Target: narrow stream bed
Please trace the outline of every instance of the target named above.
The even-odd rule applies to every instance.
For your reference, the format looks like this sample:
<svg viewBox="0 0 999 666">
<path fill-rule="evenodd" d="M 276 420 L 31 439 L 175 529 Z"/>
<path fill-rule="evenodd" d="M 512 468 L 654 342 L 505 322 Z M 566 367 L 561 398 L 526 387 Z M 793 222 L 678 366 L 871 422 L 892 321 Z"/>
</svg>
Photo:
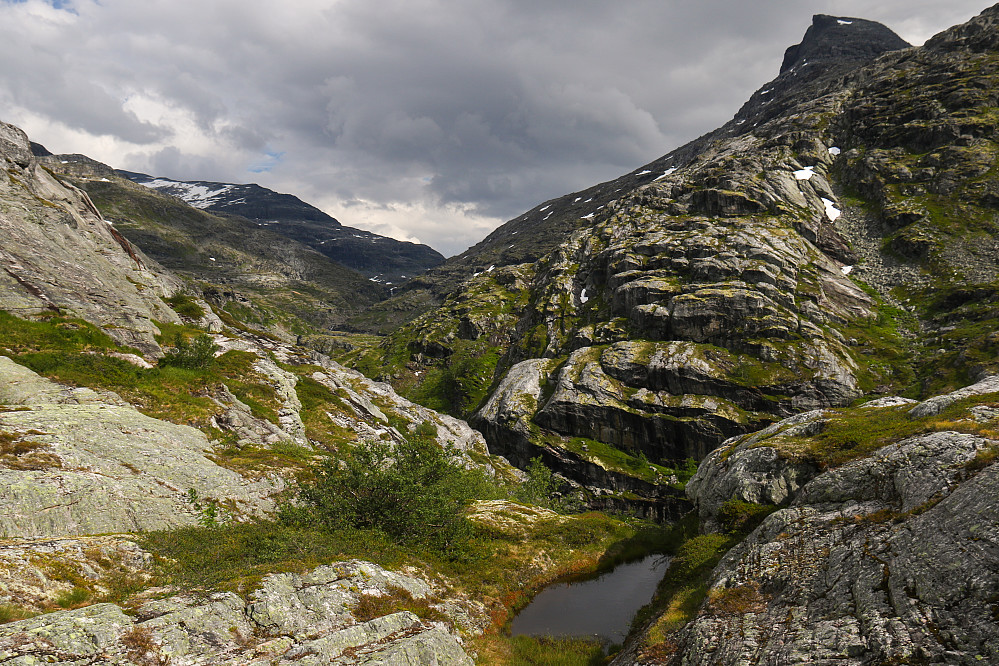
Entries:
<svg viewBox="0 0 999 666">
<path fill-rule="evenodd" d="M 512 620 L 511 635 L 595 637 L 608 643 L 623 643 L 635 613 L 651 600 L 657 585 L 668 565 L 669 557 L 654 553 L 640 560 L 620 564 L 613 569 L 594 578 L 557 584 L 544 589 Z"/>
</svg>

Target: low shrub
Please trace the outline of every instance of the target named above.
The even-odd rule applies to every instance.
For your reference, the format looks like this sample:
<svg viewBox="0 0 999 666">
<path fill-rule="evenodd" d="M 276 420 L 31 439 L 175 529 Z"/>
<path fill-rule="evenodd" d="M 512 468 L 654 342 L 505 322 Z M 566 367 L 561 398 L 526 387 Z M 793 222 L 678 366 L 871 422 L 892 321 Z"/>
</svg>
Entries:
<svg viewBox="0 0 999 666">
<path fill-rule="evenodd" d="M 522 502 L 553 509 L 559 508 L 560 503 L 559 492 L 562 485 L 554 476 L 553 472 L 542 461 L 539 456 L 531 459 L 525 471 L 528 478 L 514 491 L 514 499 Z"/>
<path fill-rule="evenodd" d="M 77 608 L 87 604 L 92 595 L 91 591 L 81 587 L 74 587 L 73 589 L 62 592 L 56 596 L 55 601 L 60 608 L 67 609 Z"/>
<path fill-rule="evenodd" d="M 174 339 L 174 347 L 165 354 L 159 361 L 160 367 L 170 366 L 191 369 L 204 369 L 210 367 L 215 362 L 215 354 L 219 348 L 209 334 L 201 334 L 190 340 L 181 334 L 177 334 Z"/>
<path fill-rule="evenodd" d="M 311 467 L 310 472 L 299 481 L 295 494 L 295 502 L 282 508 L 282 518 L 290 524 L 317 525 L 329 530 L 351 529 L 372 529 L 382 532 L 395 543 L 424 546 L 447 556 L 457 556 L 466 549 L 473 534 L 473 529 L 465 514 L 466 507 L 477 496 L 482 474 L 467 471 L 460 466 L 454 453 L 441 447 L 429 433 L 418 429 L 406 443 L 369 442 L 359 445 L 340 459 L 329 458 Z"/>
<path fill-rule="evenodd" d="M 183 318 L 193 320 L 198 320 L 205 316 L 206 312 L 190 295 L 179 291 L 178 293 L 164 300 Z"/>
<path fill-rule="evenodd" d="M 769 515 L 778 508 L 773 505 L 762 505 L 735 499 L 731 499 L 720 506 L 718 514 L 718 520 L 723 531 L 731 533 L 736 532 L 747 533 L 752 531 Z"/>
</svg>

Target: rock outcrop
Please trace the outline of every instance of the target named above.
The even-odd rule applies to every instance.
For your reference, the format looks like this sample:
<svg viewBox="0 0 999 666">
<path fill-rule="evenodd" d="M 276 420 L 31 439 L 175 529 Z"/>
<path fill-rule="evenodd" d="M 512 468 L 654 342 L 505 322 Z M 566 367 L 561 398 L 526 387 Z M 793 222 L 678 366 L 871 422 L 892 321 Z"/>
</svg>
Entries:
<svg viewBox="0 0 999 666">
<path fill-rule="evenodd" d="M 4 239 L 0 253 L 0 308 L 21 316 L 50 312 L 79 317 L 101 327 L 119 343 L 156 355 L 160 349 L 153 336 L 159 333 L 154 321 L 179 323 L 180 319 L 161 299 L 180 291 L 182 284 L 128 241 L 104 218 L 84 192 L 54 177 L 32 154 L 27 136 L 19 128 L 0 122 L 0 201 L 0 235 Z"/>
<path fill-rule="evenodd" d="M 655 473 L 639 460 L 674 468 L 686 458 L 701 459 L 729 436 L 752 432 L 797 412 L 848 405 L 866 391 L 922 395 L 949 390 L 999 370 L 999 340 L 987 322 L 999 315 L 999 254 L 993 198 L 997 149 L 993 108 L 999 86 L 993 26 L 999 11 L 996 7 L 914 49 L 881 24 L 848 17 L 816 16 L 802 43 L 790 48 L 778 76 L 754 94 L 727 125 L 627 175 L 582 192 L 552 200 L 496 230 L 483 243 L 410 285 L 446 292 L 445 304 L 395 333 L 385 348 L 386 374 L 403 384 L 426 374 L 441 394 L 474 397 L 451 406 L 485 433 L 492 449 L 521 463 L 539 454 L 580 484 L 594 486 L 594 450 L 604 450 L 599 463 L 616 480 L 623 459 L 631 462 L 634 480 L 655 481 Z M 544 244 L 531 229 L 553 234 Z M 489 314 L 482 326 L 474 322 L 479 311 Z"/>
<path fill-rule="evenodd" d="M 727 554 L 710 576 L 707 598 L 691 622 L 665 640 L 647 641 L 643 651 L 634 646 L 614 663 L 738 664 L 821 663 L 861 664 L 902 663 L 988 664 L 999 659 L 995 612 L 999 576 L 999 468 L 994 463 L 999 446 L 999 412 L 995 408 L 995 376 L 970 389 L 921 404 L 949 404 L 948 411 L 920 414 L 910 401 L 885 401 L 848 412 L 818 411 L 799 415 L 749 437 L 735 438 L 709 456 L 687 488 L 707 530 L 718 529 L 718 515 L 731 500 L 781 507 Z M 849 421 L 875 438 L 870 446 L 851 441 Z M 853 453 L 838 458 L 843 446 Z M 885 432 L 884 423 L 897 424 Z"/>
<path fill-rule="evenodd" d="M 472 662 L 445 622 L 425 622 L 408 610 L 366 619 L 357 610 L 364 600 L 404 595 L 411 600 L 435 603 L 434 591 L 421 579 L 385 570 L 370 563 L 354 560 L 320 567 L 305 574 L 276 574 L 266 577 L 247 601 L 232 593 L 215 593 L 206 599 L 181 595 L 145 602 L 128 615 L 115 604 L 102 603 L 75 610 L 54 612 L 0 626 L 0 661 L 12 664 L 170 664 L 176 666 L 202 664 L 252 664 L 256 666 L 287 664 L 341 665 L 384 664 L 471 666 Z"/>
<path fill-rule="evenodd" d="M 3 458 L 0 473 L 0 537 L 60 537 L 160 529 L 197 524 L 200 515 L 192 498 L 223 500 L 235 515 L 263 515 L 274 509 L 273 495 L 285 486 L 280 477 L 251 481 L 207 458 L 213 445 L 200 430 L 147 417 L 113 395 L 56 385 L 5 357 L 0 356 L 0 411 L 0 434 L 3 438 Z"/>
</svg>

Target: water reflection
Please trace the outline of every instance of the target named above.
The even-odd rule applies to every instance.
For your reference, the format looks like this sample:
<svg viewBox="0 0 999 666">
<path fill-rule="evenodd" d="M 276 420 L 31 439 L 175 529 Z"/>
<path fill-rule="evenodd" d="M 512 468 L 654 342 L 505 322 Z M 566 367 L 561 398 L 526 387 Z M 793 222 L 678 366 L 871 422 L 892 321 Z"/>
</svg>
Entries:
<svg viewBox="0 0 999 666">
<path fill-rule="evenodd" d="M 649 602 L 668 564 L 668 558 L 661 555 L 652 555 L 640 560 L 622 564 L 594 579 L 553 585 L 545 589 L 514 618 L 511 627 L 511 635 L 550 636 L 585 636 L 596 637 L 611 643 L 622 643 L 626 637 L 631 621 L 638 609 Z"/>
</svg>

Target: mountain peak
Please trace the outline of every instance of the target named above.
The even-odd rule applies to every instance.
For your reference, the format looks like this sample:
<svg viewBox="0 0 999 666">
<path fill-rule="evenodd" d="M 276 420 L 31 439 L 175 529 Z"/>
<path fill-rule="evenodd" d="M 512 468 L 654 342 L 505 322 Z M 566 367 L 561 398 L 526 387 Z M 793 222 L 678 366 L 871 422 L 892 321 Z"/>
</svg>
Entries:
<svg viewBox="0 0 999 666">
<path fill-rule="evenodd" d="M 813 64 L 825 61 L 841 62 L 853 60 L 868 61 L 883 53 L 910 47 L 908 43 L 891 30 L 882 24 L 864 19 L 817 14 L 813 16 L 813 23 L 807 30 L 801 43 L 790 47 L 786 51 L 780 71 L 782 73 L 807 62 Z"/>
</svg>

